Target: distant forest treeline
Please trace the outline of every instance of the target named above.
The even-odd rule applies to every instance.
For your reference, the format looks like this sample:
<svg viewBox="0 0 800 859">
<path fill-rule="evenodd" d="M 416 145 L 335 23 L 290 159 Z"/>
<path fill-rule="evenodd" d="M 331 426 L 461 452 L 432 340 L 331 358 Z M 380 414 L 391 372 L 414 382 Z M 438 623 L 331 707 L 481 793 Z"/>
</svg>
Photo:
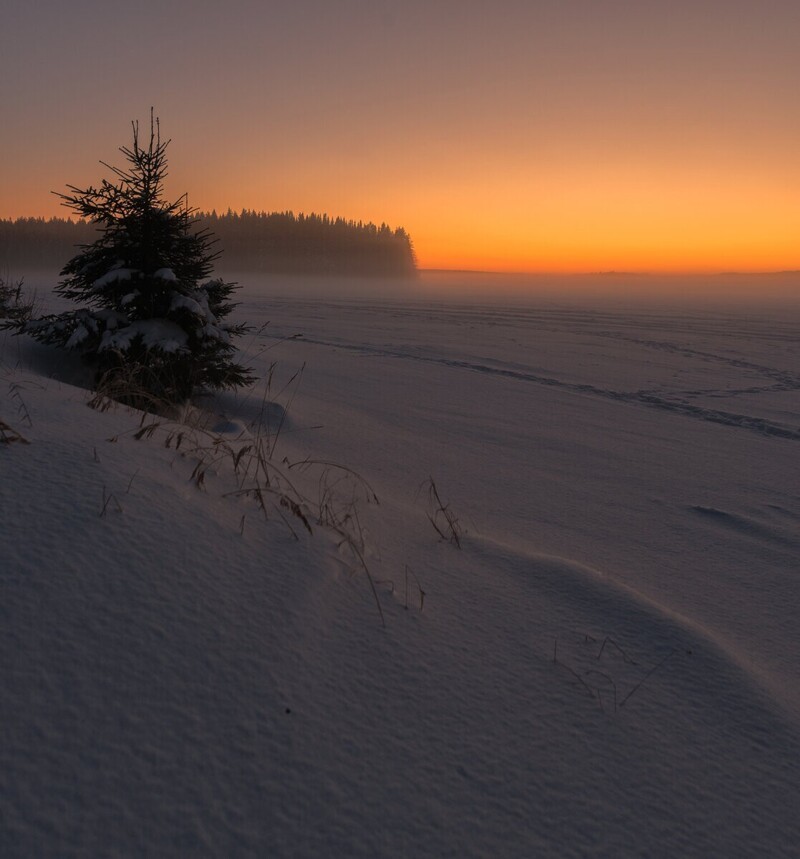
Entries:
<svg viewBox="0 0 800 859">
<path fill-rule="evenodd" d="M 198 213 L 196 226 L 209 229 L 219 241 L 215 248 L 221 251 L 224 268 L 231 271 L 252 271 L 273 273 L 351 275 L 408 276 L 416 273 L 416 261 L 411 239 L 403 228 L 392 229 L 385 224 L 364 223 L 316 214 L 272 213 L 243 210 L 237 213 L 229 210 L 226 214 Z M 90 222 L 59 218 L 20 218 L 15 220 L 0 220 L 0 268 L 21 276 L 28 269 L 61 268 L 76 252 L 76 246 L 94 241 L 97 229 Z"/>
</svg>

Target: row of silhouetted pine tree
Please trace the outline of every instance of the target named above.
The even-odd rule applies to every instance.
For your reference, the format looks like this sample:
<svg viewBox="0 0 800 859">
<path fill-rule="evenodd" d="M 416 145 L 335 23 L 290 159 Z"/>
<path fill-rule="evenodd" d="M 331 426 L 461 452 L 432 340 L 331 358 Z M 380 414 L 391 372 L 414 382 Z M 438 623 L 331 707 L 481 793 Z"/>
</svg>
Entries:
<svg viewBox="0 0 800 859">
<path fill-rule="evenodd" d="M 364 223 L 326 215 L 229 210 L 225 213 L 198 213 L 198 228 L 206 228 L 219 240 L 214 249 L 222 252 L 220 267 L 230 271 L 250 271 L 276 273 L 404 276 L 416 273 L 416 260 L 410 236 L 403 228 L 392 229 L 385 224 Z M 15 272 L 61 267 L 74 255 L 76 245 L 89 244 L 97 238 L 96 227 L 86 221 L 61 218 L 20 218 L 15 220 L 0 220 L 0 259 L 8 270 Z"/>
</svg>

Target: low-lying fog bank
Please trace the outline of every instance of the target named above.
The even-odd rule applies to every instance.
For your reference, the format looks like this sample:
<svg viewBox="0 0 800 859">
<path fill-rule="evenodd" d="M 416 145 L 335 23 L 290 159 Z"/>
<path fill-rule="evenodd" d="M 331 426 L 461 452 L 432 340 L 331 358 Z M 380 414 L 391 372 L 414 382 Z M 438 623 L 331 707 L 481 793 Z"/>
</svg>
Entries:
<svg viewBox="0 0 800 859">
<path fill-rule="evenodd" d="M 225 279 L 236 281 L 243 288 L 240 297 L 289 297 L 303 299 L 401 301 L 576 308 L 604 308 L 616 311 L 674 311 L 754 314 L 768 316 L 800 313 L 800 272 L 765 274 L 664 275 L 632 274 L 541 275 L 446 271 L 422 271 L 417 278 L 334 277 L 278 275 L 229 270 L 220 264 L 215 274 Z M 59 281 L 58 272 L 10 272 L 10 279 L 24 278 L 26 287 L 36 293 L 45 311 L 58 310 L 70 306 L 51 292 Z"/>
</svg>

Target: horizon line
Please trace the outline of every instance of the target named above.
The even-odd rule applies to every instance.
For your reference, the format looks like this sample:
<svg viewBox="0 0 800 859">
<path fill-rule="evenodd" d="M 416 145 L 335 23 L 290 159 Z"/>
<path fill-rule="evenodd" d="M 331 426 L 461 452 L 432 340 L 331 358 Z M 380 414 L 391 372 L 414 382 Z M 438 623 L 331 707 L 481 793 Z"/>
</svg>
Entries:
<svg viewBox="0 0 800 859">
<path fill-rule="evenodd" d="M 800 269 L 738 270 L 670 270 L 666 271 L 608 270 L 587 271 L 583 270 L 516 270 L 434 267 L 418 267 L 418 273 L 437 273 L 518 276 L 569 277 L 722 277 L 800 276 Z"/>
<path fill-rule="evenodd" d="M 671 267 L 665 270 L 602 269 L 598 270 L 519 268 L 510 269 L 434 266 L 418 266 L 416 272 L 429 274 L 444 273 L 478 275 L 550 277 L 618 277 L 622 278 L 645 277 L 681 278 L 686 277 L 745 277 L 800 276 L 800 267 L 792 268 L 728 270 L 724 269 Z M 221 216 L 245 212 L 260 214 L 286 214 L 323 217 L 337 219 L 325 212 L 296 213 L 290 209 L 284 210 L 248 209 L 234 210 L 230 206 Z M 86 219 L 60 215 L 19 215 L 0 217 L 1 221 L 34 220 L 59 220 L 77 223 Z M 220 216 L 216 207 L 210 210 L 196 208 L 197 215 L 210 215 L 215 212 Z M 403 226 L 403 231 L 414 241 L 414 233 Z M 342 220 L 358 223 L 355 219 L 337 216 Z"/>
</svg>

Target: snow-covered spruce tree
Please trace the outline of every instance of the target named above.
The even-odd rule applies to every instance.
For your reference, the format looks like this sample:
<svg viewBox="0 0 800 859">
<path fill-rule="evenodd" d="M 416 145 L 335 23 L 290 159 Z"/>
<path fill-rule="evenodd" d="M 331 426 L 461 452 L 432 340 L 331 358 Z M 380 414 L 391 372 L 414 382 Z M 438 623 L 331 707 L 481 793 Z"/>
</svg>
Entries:
<svg viewBox="0 0 800 859">
<path fill-rule="evenodd" d="M 64 266 L 56 292 L 87 307 L 26 322 L 21 329 L 40 341 L 79 351 L 96 369 L 98 382 L 114 398 L 136 406 L 182 403 L 199 390 L 239 387 L 254 381 L 248 369 L 234 362 L 232 338 L 245 332 L 247 326 L 225 322 L 235 305 L 230 299 L 236 285 L 210 278 L 218 253 L 212 252 L 213 239 L 208 231 L 198 229 L 194 210 L 187 208 L 184 197 L 170 204 L 163 199 L 163 183 L 167 174 L 166 141 L 161 141 L 159 123 L 151 114 L 149 144 L 141 146 L 138 122 L 132 122 L 133 146 L 120 148 L 128 163 L 124 170 L 102 162 L 116 177 L 84 190 L 68 185 L 69 194 L 58 194 L 69 209 L 98 226 L 99 236 L 93 243 L 79 246 L 81 251 Z"/>
</svg>

